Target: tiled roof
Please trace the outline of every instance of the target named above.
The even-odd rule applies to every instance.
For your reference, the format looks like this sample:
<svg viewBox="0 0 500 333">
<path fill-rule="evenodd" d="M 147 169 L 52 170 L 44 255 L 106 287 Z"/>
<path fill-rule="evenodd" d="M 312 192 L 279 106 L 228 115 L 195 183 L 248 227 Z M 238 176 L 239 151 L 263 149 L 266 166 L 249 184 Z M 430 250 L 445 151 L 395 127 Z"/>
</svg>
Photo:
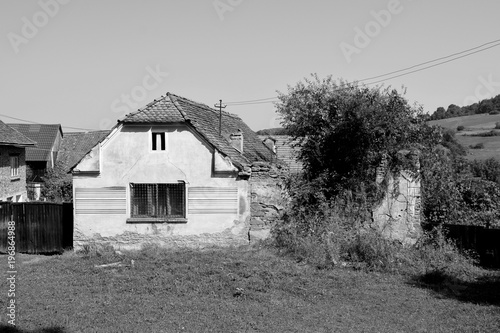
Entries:
<svg viewBox="0 0 500 333">
<path fill-rule="evenodd" d="M 6 145 L 27 146 L 31 146 L 36 144 L 36 142 L 27 137 L 11 126 L 6 124 L 0 120 L 0 145 Z"/>
<path fill-rule="evenodd" d="M 302 171 L 302 164 L 297 158 L 298 148 L 292 147 L 291 136 L 285 135 L 262 135 L 258 137 L 263 141 L 267 139 L 270 139 L 274 141 L 274 147 L 276 151 L 276 157 L 287 165 L 288 165 L 290 172 L 296 173 Z"/>
<path fill-rule="evenodd" d="M 120 123 L 174 123 L 187 122 L 209 142 L 218 150 L 227 156 L 239 166 L 248 164 L 255 161 L 272 161 L 272 152 L 266 147 L 252 130 L 236 115 L 222 111 L 222 126 L 221 135 L 219 135 L 219 111 L 213 109 L 206 105 L 169 93 L 147 105 L 143 108 L 126 116 Z M 238 132 L 238 130 L 242 130 L 244 146 L 242 154 L 231 145 L 229 139 L 230 134 Z"/>
<path fill-rule="evenodd" d="M 35 147 L 26 149 L 26 161 L 49 161 L 52 148 L 59 132 L 62 134 L 61 124 L 7 124 L 11 127 L 14 128 L 30 139 L 37 143 Z"/>
<path fill-rule="evenodd" d="M 71 167 L 81 160 L 91 149 L 105 138 L 110 132 L 108 129 L 103 131 L 79 132 L 73 132 L 65 133 L 61 144 L 58 156 L 58 165 L 65 171 L 69 171 Z"/>
</svg>

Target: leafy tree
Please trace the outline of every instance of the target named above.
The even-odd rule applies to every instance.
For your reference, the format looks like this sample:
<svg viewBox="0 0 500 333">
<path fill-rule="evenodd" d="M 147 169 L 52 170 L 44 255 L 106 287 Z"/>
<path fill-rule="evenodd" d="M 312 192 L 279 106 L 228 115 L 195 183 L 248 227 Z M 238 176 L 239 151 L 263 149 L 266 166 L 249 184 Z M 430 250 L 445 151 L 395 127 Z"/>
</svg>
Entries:
<svg viewBox="0 0 500 333">
<path fill-rule="evenodd" d="M 440 140 L 440 129 L 430 128 L 425 124 L 421 107 L 410 105 L 407 100 L 395 90 L 385 89 L 378 87 L 370 88 L 341 80 L 336 81 L 330 76 L 322 80 L 313 74 L 311 79 L 306 79 L 295 86 L 288 86 L 288 93 L 280 93 L 277 108 L 282 117 L 284 127 L 294 138 L 299 149 L 298 157 L 304 165 L 304 175 L 307 180 L 321 183 L 317 188 L 328 199 L 345 191 L 357 193 L 364 192 L 371 204 L 379 199 L 381 192 L 375 181 L 377 169 L 383 161 L 387 163 L 389 169 L 400 168 L 417 168 L 415 163 L 402 166 L 398 153 L 401 149 L 420 150 L 426 145 L 433 145 Z"/>
<path fill-rule="evenodd" d="M 42 177 L 44 181 L 41 191 L 41 197 L 47 201 L 58 202 L 63 202 L 72 201 L 72 179 L 71 175 L 64 171 L 62 167 L 57 164 L 53 169 L 48 169 L 44 177 Z"/>
</svg>

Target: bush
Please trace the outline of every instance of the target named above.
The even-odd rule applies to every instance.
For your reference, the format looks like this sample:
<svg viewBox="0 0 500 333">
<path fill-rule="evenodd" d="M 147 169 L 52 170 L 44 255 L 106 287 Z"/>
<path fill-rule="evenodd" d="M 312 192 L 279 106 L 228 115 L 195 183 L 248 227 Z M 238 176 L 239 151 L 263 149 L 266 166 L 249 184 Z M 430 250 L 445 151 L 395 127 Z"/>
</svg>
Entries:
<svg viewBox="0 0 500 333">
<path fill-rule="evenodd" d="M 468 146 L 472 149 L 482 149 L 484 148 L 484 144 L 482 143 L 478 143 L 474 145 L 472 145 Z"/>
<path fill-rule="evenodd" d="M 461 125 L 459 126 L 457 126 L 457 131 L 461 131 L 465 129 L 465 127 Z"/>
<path fill-rule="evenodd" d="M 470 136 L 481 137 L 485 137 L 500 136 L 500 132 L 493 130 L 487 132 L 483 132 L 467 135 Z"/>
<path fill-rule="evenodd" d="M 495 115 L 500 114 L 500 111 L 497 110 L 493 110 L 489 112 L 489 115 Z"/>
</svg>

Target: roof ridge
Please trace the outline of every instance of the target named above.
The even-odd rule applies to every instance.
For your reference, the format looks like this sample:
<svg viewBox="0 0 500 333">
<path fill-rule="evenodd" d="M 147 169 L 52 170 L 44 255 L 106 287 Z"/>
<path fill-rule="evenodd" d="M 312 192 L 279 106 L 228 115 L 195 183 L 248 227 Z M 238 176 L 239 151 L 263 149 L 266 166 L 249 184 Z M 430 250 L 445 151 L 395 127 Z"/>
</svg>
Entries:
<svg viewBox="0 0 500 333">
<path fill-rule="evenodd" d="M 187 98 L 177 95 L 168 92 L 167 94 L 170 96 L 174 96 L 176 98 L 181 99 L 188 103 L 196 106 L 203 107 L 203 108 L 218 114 L 219 110 L 212 108 L 209 106 L 203 103 L 197 102 Z M 222 114 L 228 116 L 233 117 L 231 118 L 242 119 L 236 114 L 234 114 L 226 111 L 222 111 Z"/>
<path fill-rule="evenodd" d="M 187 115 L 182 109 L 182 108 L 178 102 L 177 100 L 178 96 L 175 95 L 168 92 L 166 93 L 166 97 L 168 97 L 183 117 L 185 121 L 190 121 L 189 117 Z"/>
</svg>

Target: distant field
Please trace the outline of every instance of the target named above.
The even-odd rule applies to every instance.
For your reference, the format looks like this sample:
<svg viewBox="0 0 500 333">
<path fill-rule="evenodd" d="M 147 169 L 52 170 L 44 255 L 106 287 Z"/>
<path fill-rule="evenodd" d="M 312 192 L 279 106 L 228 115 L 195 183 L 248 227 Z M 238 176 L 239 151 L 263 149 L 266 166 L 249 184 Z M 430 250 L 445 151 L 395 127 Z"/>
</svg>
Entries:
<svg viewBox="0 0 500 333">
<path fill-rule="evenodd" d="M 471 136 L 468 135 L 491 131 L 495 126 L 496 122 L 500 122 L 500 115 L 479 114 L 477 115 L 467 116 L 430 121 L 428 125 L 437 125 L 446 128 L 456 130 L 458 126 L 465 126 L 463 131 L 456 132 L 456 136 L 459 142 L 467 148 L 473 145 L 480 143 L 484 145 L 484 149 L 468 149 L 467 159 L 479 159 L 481 160 L 493 157 L 500 160 L 500 136 L 487 137 Z"/>
<path fill-rule="evenodd" d="M 496 115 L 482 114 L 476 115 L 450 118 L 432 121 L 429 122 L 430 125 L 438 125 L 443 127 L 452 129 L 456 130 L 457 126 L 464 126 L 465 130 L 469 130 L 488 129 L 490 130 L 494 128 L 496 122 L 500 122 L 500 114 Z"/>
</svg>

